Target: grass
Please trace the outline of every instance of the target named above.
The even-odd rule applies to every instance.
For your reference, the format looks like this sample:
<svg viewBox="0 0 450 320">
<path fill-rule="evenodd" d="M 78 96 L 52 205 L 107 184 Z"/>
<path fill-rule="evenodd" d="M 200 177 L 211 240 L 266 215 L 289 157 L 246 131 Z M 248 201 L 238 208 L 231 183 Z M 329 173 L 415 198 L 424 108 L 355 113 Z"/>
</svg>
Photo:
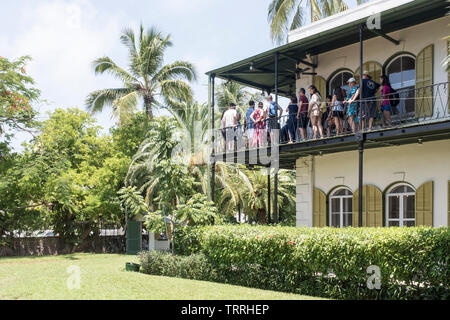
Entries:
<svg viewBox="0 0 450 320">
<path fill-rule="evenodd" d="M 0 258 L 0 299 L 43 299 L 47 300 L 60 299 L 106 299 L 171 300 L 178 300 L 189 299 L 200 300 L 215 299 L 219 300 L 244 299 L 284 299 L 308 300 L 317 298 L 286 293 L 262 290 L 230 285 L 208 282 L 165 277 L 151 276 L 135 272 L 125 272 L 125 262 L 137 262 L 137 257 L 133 256 L 104 254 L 74 254 L 60 256 L 5 258 Z M 79 289 L 68 290 L 67 281 L 70 276 L 67 267 L 76 266 L 80 268 L 81 277 Z"/>
</svg>

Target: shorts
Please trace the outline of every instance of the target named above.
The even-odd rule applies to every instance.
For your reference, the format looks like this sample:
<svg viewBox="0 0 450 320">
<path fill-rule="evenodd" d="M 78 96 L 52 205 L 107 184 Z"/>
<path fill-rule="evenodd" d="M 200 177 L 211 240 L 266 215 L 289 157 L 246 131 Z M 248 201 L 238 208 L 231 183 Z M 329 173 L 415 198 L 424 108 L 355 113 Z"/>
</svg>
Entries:
<svg viewBox="0 0 450 320">
<path fill-rule="evenodd" d="M 280 129 L 279 124 L 276 117 L 270 117 L 266 119 L 266 123 L 267 123 L 266 127 L 270 130 L 275 129 Z"/>
<path fill-rule="evenodd" d="M 388 111 L 391 112 L 391 108 L 390 104 L 386 104 L 388 105 L 381 106 L 381 109 L 384 113 L 384 111 Z"/>
<path fill-rule="evenodd" d="M 300 113 L 300 115 L 298 121 L 298 128 L 301 128 L 306 129 L 308 124 L 308 118 L 307 113 Z"/>
<path fill-rule="evenodd" d="M 332 117 L 334 118 L 338 117 L 336 118 L 343 119 L 344 117 L 344 112 L 342 111 L 332 111 Z"/>
<path fill-rule="evenodd" d="M 320 111 L 320 110 L 317 106 L 315 109 L 314 107 L 311 111 L 311 116 L 314 116 L 319 117 L 321 112 Z"/>
<path fill-rule="evenodd" d="M 377 116 L 377 107 L 376 98 L 374 97 L 372 97 L 365 100 L 362 100 L 361 105 L 361 114 L 363 119 L 376 118 Z"/>
<path fill-rule="evenodd" d="M 235 129 L 231 127 L 227 127 L 229 128 L 225 128 L 225 140 L 228 141 L 234 140 L 235 136 L 236 136 Z"/>
</svg>

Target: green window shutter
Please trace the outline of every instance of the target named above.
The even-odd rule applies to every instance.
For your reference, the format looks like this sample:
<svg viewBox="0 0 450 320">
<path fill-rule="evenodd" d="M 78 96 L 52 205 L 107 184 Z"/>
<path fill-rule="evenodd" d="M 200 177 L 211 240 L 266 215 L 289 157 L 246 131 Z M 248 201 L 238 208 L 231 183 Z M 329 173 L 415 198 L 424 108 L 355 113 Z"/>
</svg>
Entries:
<svg viewBox="0 0 450 320">
<path fill-rule="evenodd" d="M 382 207 L 382 192 L 376 186 L 372 185 L 364 186 L 363 201 L 363 225 L 370 227 L 382 227 L 383 223 L 382 222 L 383 218 L 382 213 L 383 212 Z"/>
<path fill-rule="evenodd" d="M 140 250 L 141 252 L 141 229 L 142 231 L 141 222 L 139 221 L 128 221 L 127 225 L 126 236 L 126 253 L 129 254 L 137 254 Z"/>
<path fill-rule="evenodd" d="M 433 83 L 433 65 L 434 47 L 433 45 L 429 45 L 419 52 L 416 58 L 416 92 L 415 115 L 418 118 L 431 117 L 433 113 L 433 91 L 431 86 Z"/>
<path fill-rule="evenodd" d="M 448 87 L 448 83 L 447 85 L 448 99 L 447 103 L 448 109 L 448 113 L 450 113 L 450 91 Z M 450 55 L 450 40 L 447 40 L 447 54 Z M 448 81 L 450 84 L 450 69 L 448 72 Z"/>
<path fill-rule="evenodd" d="M 326 196 L 324 192 L 318 189 L 314 188 L 313 195 L 313 227 L 326 227 Z"/>
<path fill-rule="evenodd" d="M 383 219 L 382 200 L 382 193 L 376 186 L 372 185 L 364 185 L 363 188 L 363 216 L 362 227 L 382 227 L 383 223 Z M 359 197 L 359 190 L 356 190 L 353 196 L 353 214 L 352 219 L 353 223 L 353 227 L 358 227 L 359 217 L 358 211 L 359 211 L 358 199 Z"/>
<path fill-rule="evenodd" d="M 433 181 L 429 181 L 420 186 L 416 191 L 415 198 L 415 226 L 433 226 Z"/>
<path fill-rule="evenodd" d="M 448 202 L 448 219 L 447 223 L 449 227 L 450 225 L 450 181 L 448 181 L 448 200 L 447 198 Z"/>
<path fill-rule="evenodd" d="M 382 65 L 379 63 L 374 61 L 371 61 L 363 63 L 363 71 L 368 71 L 370 76 L 371 76 L 372 80 L 378 82 L 382 74 Z M 358 67 L 355 72 L 354 77 L 358 84 L 359 86 L 360 80 L 360 68 Z"/>
<path fill-rule="evenodd" d="M 326 98 L 327 92 L 326 87 L 326 81 L 323 77 L 319 76 L 314 76 L 313 81 L 314 85 L 317 89 L 319 92 L 321 96 L 321 110 L 323 113 L 326 108 Z"/>
</svg>

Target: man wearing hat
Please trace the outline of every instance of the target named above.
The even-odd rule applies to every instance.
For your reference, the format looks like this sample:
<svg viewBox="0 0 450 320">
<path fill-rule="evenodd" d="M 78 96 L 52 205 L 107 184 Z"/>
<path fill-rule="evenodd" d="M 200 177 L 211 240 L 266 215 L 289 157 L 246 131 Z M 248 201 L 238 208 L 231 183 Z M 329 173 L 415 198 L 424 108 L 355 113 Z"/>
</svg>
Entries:
<svg viewBox="0 0 450 320">
<path fill-rule="evenodd" d="M 368 121 L 368 128 L 369 132 L 372 128 L 373 122 L 377 115 L 377 101 L 375 96 L 380 87 L 380 84 L 372 80 L 370 76 L 368 71 L 364 70 L 363 72 L 362 81 L 361 108 L 361 130 L 365 130 L 364 129 L 366 125 L 366 121 Z M 360 93 L 358 89 L 358 97 Z"/>
</svg>

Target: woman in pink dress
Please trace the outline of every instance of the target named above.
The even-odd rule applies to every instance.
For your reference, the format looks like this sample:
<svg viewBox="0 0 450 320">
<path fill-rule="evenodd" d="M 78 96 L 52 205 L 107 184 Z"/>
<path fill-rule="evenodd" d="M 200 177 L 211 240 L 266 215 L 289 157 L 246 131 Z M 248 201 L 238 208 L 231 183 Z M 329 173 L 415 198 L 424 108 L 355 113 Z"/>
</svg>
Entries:
<svg viewBox="0 0 450 320">
<path fill-rule="evenodd" d="M 265 129 L 265 112 L 263 108 L 263 103 L 259 101 L 258 108 L 250 115 L 250 119 L 254 122 L 255 130 L 251 143 L 251 148 L 263 146 L 265 141 L 264 137 L 265 137 L 266 134 Z"/>
</svg>

